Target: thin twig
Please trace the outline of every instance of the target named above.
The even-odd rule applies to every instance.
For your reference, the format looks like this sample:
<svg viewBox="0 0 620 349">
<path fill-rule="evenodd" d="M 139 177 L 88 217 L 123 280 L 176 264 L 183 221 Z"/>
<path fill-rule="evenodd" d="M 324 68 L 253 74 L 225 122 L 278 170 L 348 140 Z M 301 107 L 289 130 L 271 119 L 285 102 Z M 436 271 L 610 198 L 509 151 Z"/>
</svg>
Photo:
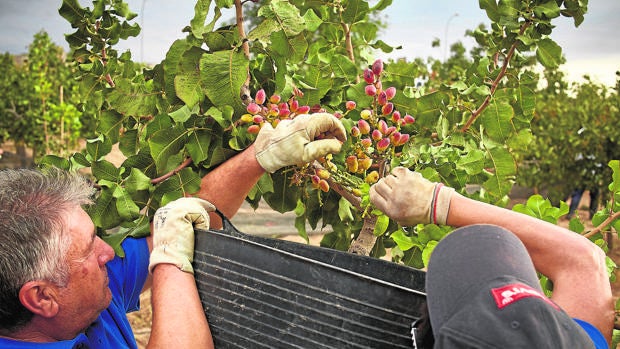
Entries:
<svg viewBox="0 0 620 349">
<path fill-rule="evenodd" d="M 466 132 L 486 108 L 489 104 L 491 99 L 499 85 L 499 84 L 505 75 L 510 61 L 512 58 L 518 44 L 518 40 L 512 44 L 505 58 L 501 69 L 497 77 L 493 82 L 491 86 L 490 92 L 483 102 L 472 114 L 464 126 L 459 130 L 462 132 Z M 525 31 L 531 24 L 531 22 L 527 21 L 522 26 L 519 34 L 522 35 Z"/>
<path fill-rule="evenodd" d="M 361 205 L 361 199 L 348 190 L 346 188 L 331 177 L 326 179 L 329 185 L 331 190 L 333 190 L 342 197 L 348 201 L 357 209 L 361 211 L 362 210 Z M 318 161 L 314 161 L 311 166 L 317 169 L 325 169 Z"/>
<path fill-rule="evenodd" d="M 582 235 L 587 238 L 588 238 L 600 232 L 605 228 L 613 221 L 616 219 L 620 218 L 620 212 L 616 212 L 595 228 L 592 230 Z"/>
<path fill-rule="evenodd" d="M 153 184 L 157 184 L 162 182 L 175 175 L 183 169 L 189 166 L 193 161 L 191 158 L 187 158 L 183 163 L 173 170 L 160 177 L 152 179 L 151 182 Z"/>
</svg>

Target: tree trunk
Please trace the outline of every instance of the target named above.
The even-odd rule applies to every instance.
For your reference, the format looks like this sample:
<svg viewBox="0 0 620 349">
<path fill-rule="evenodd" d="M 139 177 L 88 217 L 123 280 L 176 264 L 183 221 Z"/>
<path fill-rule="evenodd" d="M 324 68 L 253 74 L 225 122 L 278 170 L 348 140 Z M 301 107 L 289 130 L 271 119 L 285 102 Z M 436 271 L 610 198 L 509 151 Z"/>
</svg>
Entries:
<svg viewBox="0 0 620 349">
<path fill-rule="evenodd" d="M 374 234 L 374 228 L 378 217 L 372 214 L 368 214 L 364 219 L 364 223 L 362 228 L 358 236 L 351 244 L 348 251 L 350 253 L 367 256 L 369 256 L 376 242 L 377 238 Z"/>
</svg>

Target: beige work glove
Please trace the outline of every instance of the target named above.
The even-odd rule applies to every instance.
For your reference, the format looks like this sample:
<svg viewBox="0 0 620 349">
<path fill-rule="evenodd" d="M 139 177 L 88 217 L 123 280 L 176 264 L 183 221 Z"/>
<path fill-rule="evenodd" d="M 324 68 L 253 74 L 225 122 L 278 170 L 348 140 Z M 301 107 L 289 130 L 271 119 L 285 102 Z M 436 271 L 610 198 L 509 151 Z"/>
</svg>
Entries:
<svg viewBox="0 0 620 349">
<path fill-rule="evenodd" d="M 283 120 L 274 128 L 268 123 L 263 125 L 254 143 L 257 162 L 268 172 L 272 173 L 283 167 L 291 165 L 301 165 L 313 161 L 330 153 L 339 153 L 343 142 L 346 141 L 346 131 L 339 119 L 328 113 L 317 113 L 300 115 L 291 120 Z M 321 135 L 321 139 L 317 139 Z"/>
<path fill-rule="evenodd" d="M 447 187 L 440 183 L 431 182 L 423 177 L 420 173 L 411 171 L 404 167 L 395 167 L 391 174 L 381 179 L 370 188 L 370 200 L 372 204 L 402 226 L 410 226 L 421 223 L 426 224 L 431 223 L 445 225 L 450 207 L 450 201 L 454 192 L 453 188 Z"/>
<path fill-rule="evenodd" d="M 194 274 L 192 264 L 194 252 L 194 228 L 204 229 L 208 229 L 210 221 L 208 213 L 215 211 L 215 207 L 210 202 L 197 198 L 186 197 L 175 200 L 160 208 L 155 212 L 153 223 L 153 249 L 150 256 L 149 270 L 152 274 L 153 269 L 157 264 L 164 263 L 176 265 L 180 270 Z"/>
</svg>

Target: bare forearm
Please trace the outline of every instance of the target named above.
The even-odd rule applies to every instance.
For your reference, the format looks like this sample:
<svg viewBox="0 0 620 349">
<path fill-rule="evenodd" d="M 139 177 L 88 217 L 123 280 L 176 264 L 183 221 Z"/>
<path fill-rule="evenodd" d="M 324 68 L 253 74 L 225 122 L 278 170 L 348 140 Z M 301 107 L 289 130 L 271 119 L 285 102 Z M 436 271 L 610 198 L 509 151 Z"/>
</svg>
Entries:
<svg viewBox="0 0 620 349">
<path fill-rule="evenodd" d="M 538 271 L 549 277 L 556 275 L 555 270 L 564 270 L 565 266 L 579 263 L 579 253 L 589 253 L 593 244 L 585 238 L 575 233 L 556 225 L 510 210 L 466 198 L 460 195 L 452 195 L 447 224 L 457 227 L 474 224 L 492 224 L 501 226 L 515 234 L 525 245 Z"/>
<path fill-rule="evenodd" d="M 201 187 L 197 194 L 197 196 L 212 203 L 223 213 L 229 218 L 235 215 L 249 192 L 265 172 L 261 166 L 257 162 L 255 157 L 254 146 L 250 146 L 246 150 L 223 163 L 204 177 L 201 182 Z M 211 215 L 211 227 L 216 228 L 221 228 L 221 221 L 217 215 L 212 213 Z"/>
<path fill-rule="evenodd" d="M 169 264 L 160 264 L 153 270 L 152 306 L 153 318 L 151 334 L 148 345 L 148 349 L 159 348 L 214 348 L 213 342 L 204 311 L 201 304 L 193 275 L 179 270 L 176 266 Z"/>
<path fill-rule="evenodd" d="M 588 322 L 598 328 L 609 341 L 611 337 L 614 315 L 613 299 L 605 262 L 605 255 L 601 249 L 584 237 L 561 227 L 517 212 L 469 199 L 459 195 L 452 195 L 447 224 L 457 227 L 474 224 L 493 224 L 503 227 L 516 235 L 524 244 L 537 270 L 554 282 L 553 300 L 558 304 L 571 316 Z"/>
</svg>

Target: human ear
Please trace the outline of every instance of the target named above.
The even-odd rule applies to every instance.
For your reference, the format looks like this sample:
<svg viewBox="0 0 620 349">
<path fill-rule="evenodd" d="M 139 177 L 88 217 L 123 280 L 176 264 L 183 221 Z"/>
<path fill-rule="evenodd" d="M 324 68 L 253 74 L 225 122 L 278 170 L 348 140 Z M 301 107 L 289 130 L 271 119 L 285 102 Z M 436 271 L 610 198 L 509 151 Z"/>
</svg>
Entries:
<svg viewBox="0 0 620 349">
<path fill-rule="evenodd" d="M 23 306 L 36 315 L 47 318 L 55 317 L 59 310 L 59 305 L 57 301 L 57 293 L 55 287 L 48 282 L 37 280 L 33 281 L 29 281 L 22 286 L 19 292 L 19 300 Z"/>
</svg>

